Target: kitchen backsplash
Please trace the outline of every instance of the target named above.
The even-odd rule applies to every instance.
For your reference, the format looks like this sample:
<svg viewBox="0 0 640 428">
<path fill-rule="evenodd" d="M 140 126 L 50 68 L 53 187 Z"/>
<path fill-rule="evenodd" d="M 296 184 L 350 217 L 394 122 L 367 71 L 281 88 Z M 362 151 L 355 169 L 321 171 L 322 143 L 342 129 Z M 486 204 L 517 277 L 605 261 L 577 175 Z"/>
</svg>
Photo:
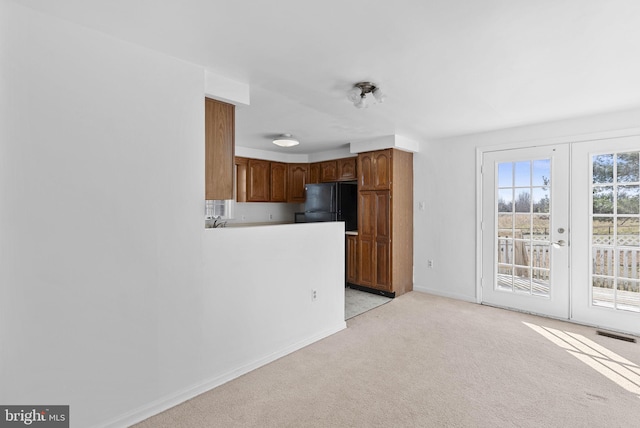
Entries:
<svg viewBox="0 0 640 428">
<path fill-rule="evenodd" d="M 294 213 L 302 210 L 304 204 L 294 203 L 235 203 L 234 219 L 228 220 L 228 224 L 253 223 L 263 223 L 274 222 L 278 223 L 287 222 L 294 223 Z"/>
</svg>

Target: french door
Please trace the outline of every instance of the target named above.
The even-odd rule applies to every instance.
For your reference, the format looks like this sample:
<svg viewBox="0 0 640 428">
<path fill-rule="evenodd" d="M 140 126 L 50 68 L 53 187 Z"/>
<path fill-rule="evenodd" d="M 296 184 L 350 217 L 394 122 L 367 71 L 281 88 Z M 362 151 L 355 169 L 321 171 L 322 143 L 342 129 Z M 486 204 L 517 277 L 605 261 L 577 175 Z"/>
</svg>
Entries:
<svg viewBox="0 0 640 428">
<path fill-rule="evenodd" d="M 572 320 L 591 325 L 640 335 L 640 137 L 634 136 L 568 144 L 486 152 L 482 153 L 481 250 L 481 276 L 480 299 L 483 303 L 544 315 Z"/>
<path fill-rule="evenodd" d="M 566 319 L 569 315 L 569 145 L 557 145 L 483 153 L 482 167 L 482 280 L 481 299 L 483 303 Z"/>
<path fill-rule="evenodd" d="M 571 202 L 575 213 L 572 217 L 573 234 L 572 257 L 573 274 L 572 299 L 572 318 L 579 322 L 640 335 L 640 137 L 634 136 L 574 144 L 572 149 L 573 193 Z"/>
</svg>

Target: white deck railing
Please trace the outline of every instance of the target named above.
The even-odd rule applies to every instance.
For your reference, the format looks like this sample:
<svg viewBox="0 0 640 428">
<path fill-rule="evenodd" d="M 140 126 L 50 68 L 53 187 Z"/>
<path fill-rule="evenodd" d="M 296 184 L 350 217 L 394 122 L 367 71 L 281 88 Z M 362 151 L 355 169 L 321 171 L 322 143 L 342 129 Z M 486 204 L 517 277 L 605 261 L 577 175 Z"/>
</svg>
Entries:
<svg viewBox="0 0 640 428">
<path fill-rule="evenodd" d="M 593 303 L 599 306 L 615 307 L 636 312 L 640 311 L 640 295 L 637 282 L 625 280 L 640 280 L 640 237 L 635 235 L 617 237 L 618 248 L 613 248 L 613 237 L 608 235 L 594 235 L 593 239 L 592 258 L 592 272 L 595 276 L 593 296 Z M 503 270 L 498 274 L 500 284 L 512 286 L 517 289 L 545 292 L 541 289 L 536 290 L 537 287 L 548 285 L 550 264 L 550 244 L 548 236 L 536 236 L 540 241 L 529 240 L 527 236 L 516 232 L 514 240 L 510 232 L 505 233 L 501 232 L 498 242 L 498 264 L 515 266 L 511 276 Z M 617 285 L 614 290 L 614 277 L 618 278 Z"/>
</svg>

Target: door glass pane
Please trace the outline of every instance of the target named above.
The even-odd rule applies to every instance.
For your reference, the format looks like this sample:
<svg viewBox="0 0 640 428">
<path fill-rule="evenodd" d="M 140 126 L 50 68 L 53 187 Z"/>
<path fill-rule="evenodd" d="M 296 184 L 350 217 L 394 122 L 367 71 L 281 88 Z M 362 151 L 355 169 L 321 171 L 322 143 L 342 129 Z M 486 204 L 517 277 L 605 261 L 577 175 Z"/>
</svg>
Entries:
<svg viewBox="0 0 640 428">
<path fill-rule="evenodd" d="M 546 297 L 550 296 L 550 231 L 552 226 L 550 217 L 551 165 L 550 159 L 498 163 L 497 198 L 498 226 L 496 232 L 498 252 L 496 290 Z"/>
<path fill-rule="evenodd" d="M 512 187 L 507 189 L 498 189 L 498 212 L 502 213 L 505 212 L 511 213 L 513 210 L 513 191 Z"/>
<path fill-rule="evenodd" d="M 526 214 L 522 213 L 514 214 L 514 238 L 520 239 L 523 238 L 528 238 L 531 232 L 531 214 L 527 213 Z"/>
<path fill-rule="evenodd" d="M 538 243 L 533 243 L 530 250 L 531 263 L 531 267 L 538 268 L 548 269 L 549 263 L 550 252 L 549 245 L 542 244 Z M 544 277 L 540 275 L 533 275 L 534 278 L 542 279 Z M 540 273 L 540 269 L 537 269 L 533 271 Z"/>
<path fill-rule="evenodd" d="M 533 225 L 531 233 L 532 239 L 538 241 L 540 240 L 545 241 L 549 241 L 550 229 L 550 215 L 533 215 Z"/>
<path fill-rule="evenodd" d="M 639 174 L 639 161 L 638 152 L 634 152 L 630 153 L 617 153 L 617 170 L 618 182 L 636 182 L 640 181 Z"/>
<path fill-rule="evenodd" d="M 515 292 L 531 294 L 531 290 L 530 269 L 523 267 L 516 267 L 515 269 L 514 282 L 513 287 Z"/>
<path fill-rule="evenodd" d="M 625 152 L 596 155 L 592 157 L 592 211 L 591 216 L 592 244 L 591 255 L 592 265 L 591 269 L 592 281 L 592 305 L 617 310 L 640 312 L 640 294 L 638 286 L 640 281 L 640 152 Z"/>
<path fill-rule="evenodd" d="M 499 265 L 498 268 L 498 276 L 496 284 L 498 290 L 507 291 L 512 291 L 513 287 L 513 269 L 511 266 L 507 266 Z"/>
<path fill-rule="evenodd" d="M 513 256 L 513 241 L 509 239 L 498 239 L 498 264 L 511 265 Z"/>
<path fill-rule="evenodd" d="M 542 160 L 537 160 L 533 162 L 533 166 L 532 183 L 533 186 L 548 186 L 550 183 L 550 168 L 551 164 L 549 159 L 544 159 Z"/>
<path fill-rule="evenodd" d="M 602 307 L 615 308 L 615 283 L 614 279 L 606 277 L 596 277 L 594 276 L 592 280 L 592 297 L 593 305 Z"/>
<path fill-rule="evenodd" d="M 498 187 L 513 187 L 513 163 L 501 163 L 498 167 Z"/>
<path fill-rule="evenodd" d="M 617 217 L 616 240 L 616 244 L 619 246 L 634 247 L 638 247 L 640 234 L 640 217 Z"/>
<path fill-rule="evenodd" d="M 636 185 L 618 185 L 617 200 L 617 214 L 636 214 L 640 213 L 639 196 L 639 187 Z"/>
<path fill-rule="evenodd" d="M 514 177 L 514 184 L 516 187 L 525 186 L 531 186 L 531 161 L 525 161 L 523 162 L 518 162 L 514 163 L 515 172 Z"/>
<path fill-rule="evenodd" d="M 508 237 L 512 237 L 513 221 L 513 214 L 500 213 L 498 216 L 498 236 Z M 507 233 L 505 234 L 502 233 Z"/>
<path fill-rule="evenodd" d="M 538 213 L 549 213 L 549 196 L 550 196 L 548 187 L 535 187 L 532 189 L 533 193 L 533 212 Z"/>
<path fill-rule="evenodd" d="M 636 281 L 624 281 L 620 284 L 617 296 L 617 305 L 618 309 L 626 310 L 629 311 L 640 312 L 640 282 Z"/>
<path fill-rule="evenodd" d="M 601 155 L 593 156 L 592 160 L 593 168 L 593 180 L 592 180 L 594 184 L 611 183 L 613 182 L 613 154 L 603 154 Z"/>
<path fill-rule="evenodd" d="M 618 251 L 619 258 L 618 269 L 618 278 L 625 278 L 640 279 L 639 271 L 638 266 L 638 250 L 625 249 Z"/>
<path fill-rule="evenodd" d="M 614 234 L 613 217 L 598 217 L 594 216 L 592 219 L 592 245 L 613 245 L 613 232 Z"/>
<path fill-rule="evenodd" d="M 600 187 L 593 187 L 593 201 L 592 205 L 593 209 L 593 214 L 613 214 L 613 186 L 604 186 Z"/>
<path fill-rule="evenodd" d="M 531 198 L 530 189 L 529 188 L 525 189 L 516 189 L 515 209 L 515 212 L 527 213 L 531 212 Z"/>
<path fill-rule="evenodd" d="M 612 248 L 608 247 L 600 247 L 592 246 L 592 273 L 596 275 L 615 276 L 614 269 L 614 252 Z"/>
</svg>

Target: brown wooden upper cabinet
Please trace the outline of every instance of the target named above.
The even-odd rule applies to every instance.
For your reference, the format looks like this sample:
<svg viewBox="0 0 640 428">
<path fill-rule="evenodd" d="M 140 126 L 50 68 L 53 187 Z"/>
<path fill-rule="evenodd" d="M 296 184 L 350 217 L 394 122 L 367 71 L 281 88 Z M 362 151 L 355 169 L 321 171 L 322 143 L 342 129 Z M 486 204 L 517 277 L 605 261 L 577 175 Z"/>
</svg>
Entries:
<svg viewBox="0 0 640 428">
<path fill-rule="evenodd" d="M 330 161 L 311 163 L 285 163 L 249 158 L 235 157 L 236 171 L 236 201 L 241 202 L 282 202 L 301 203 L 305 201 L 305 184 L 315 183 L 357 180 L 357 157 L 339 159 Z"/>
<path fill-rule="evenodd" d="M 315 162 L 317 163 L 313 163 L 309 164 L 309 183 L 312 184 L 316 184 L 321 182 L 320 180 L 321 170 L 321 166 L 319 162 Z"/>
<path fill-rule="evenodd" d="M 382 190 L 389 189 L 392 183 L 391 178 L 392 152 L 390 149 L 358 154 L 358 170 L 360 175 L 359 190 Z"/>
<path fill-rule="evenodd" d="M 337 181 L 348 181 L 357 179 L 357 157 L 353 157 L 349 158 L 343 158 L 337 160 L 337 168 L 338 174 Z"/>
<path fill-rule="evenodd" d="M 295 164 L 288 164 L 288 185 L 287 189 L 288 195 L 287 202 L 305 202 L 305 186 L 309 181 L 309 164 L 303 163 L 297 163 Z"/>
<path fill-rule="evenodd" d="M 270 175 L 271 171 L 270 162 L 268 161 L 256 159 L 248 159 L 247 176 L 247 202 L 270 202 Z"/>
<path fill-rule="evenodd" d="M 248 158 L 235 157 L 236 173 L 236 202 L 287 202 L 288 194 L 288 164 L 279 162 Z"/>
<path fill-rule="evenodd" d="M 332 160 L 330 161 L 325 161 L 320 163 L 320 182 L 330 182 L 337 181 L 338 179 L 337 160 Z"/>
<path fill-rule="evenodd" d="M 310 164 L 312 168 L 314 167 L 318 169 L 319 176 L 318 181 L 314 181 L 314 171 L 311 172 L 311 183 L 324 182 L 346 181 L 357 180 L 357 157 L 351 157 L 349 158 L 344 158 L 314 163 Z"/>
<path fill-rule="evenodd" d="M 235 106 L 230 104 L 211 99 L 205 97 L 205 200 L 218 200 L 233 199 L 234 167 L 234 142 Z"/>
<path fill-rule="evenodd" d="M 274 162 L 270 162 L 270 196 L 269 201 L 274 202 L 287 202 L 287 188 L 288 168 L 286 163 Z"/>
</svg>

